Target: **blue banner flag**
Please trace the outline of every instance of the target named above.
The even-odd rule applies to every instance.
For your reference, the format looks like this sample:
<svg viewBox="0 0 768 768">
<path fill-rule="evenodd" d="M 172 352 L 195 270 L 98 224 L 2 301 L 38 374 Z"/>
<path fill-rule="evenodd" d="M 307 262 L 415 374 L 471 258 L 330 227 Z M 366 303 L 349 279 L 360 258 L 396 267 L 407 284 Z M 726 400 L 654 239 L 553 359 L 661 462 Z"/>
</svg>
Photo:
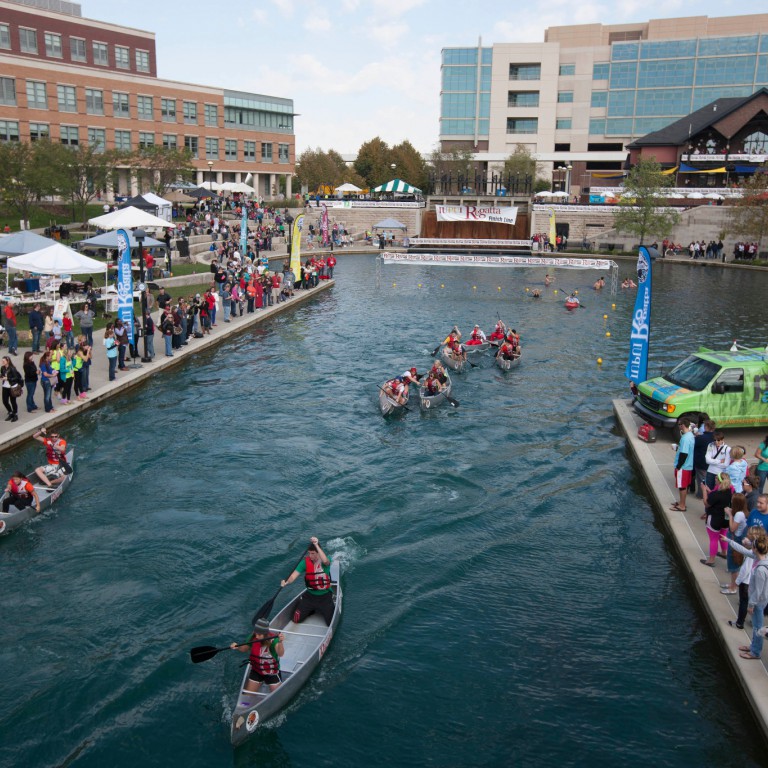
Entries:
<svg viewBox="0 0 768 768">
<path fill-rule="evenodd" d="M 637 263 L 638 291 L 632 319 L 630 341 L 629 359 L 626 367 L 625 376 L 635 383 L 639 383 L 647 379 L 647 370 L 650 334 L 652 274 L 652 261 L 646 246 L 640 246 Z"/>
<path fill-rule="evenodd" d="M 241 223 L 240 246 L 241 259 L 244 263 L 247 251 L 247 240 L 248 228 L 247 224 L 248 220 L 247 215 L 247 210 L 244 199 L 242 205 L 242 218 Z"/>
<path fill-rule="evenodd" d="M 134 342 L 134 332 L 133 321 L 134 317 L 133 300 L 133 292 L 131 252 L 128 235 L 124 229 L 118 229 L 117 234 L 118 257 L 117 264 L 118 269 L 117 278 L 118 316 L 126 327 L 127 334 L 130 344 Z"/>
</svg>

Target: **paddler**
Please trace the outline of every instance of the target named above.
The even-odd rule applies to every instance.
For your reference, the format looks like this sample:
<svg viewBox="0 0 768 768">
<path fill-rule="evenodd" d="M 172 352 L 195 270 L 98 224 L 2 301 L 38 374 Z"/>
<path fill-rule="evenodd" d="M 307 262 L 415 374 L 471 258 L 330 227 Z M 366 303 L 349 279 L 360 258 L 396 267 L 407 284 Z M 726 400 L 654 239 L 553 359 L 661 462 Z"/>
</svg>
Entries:
<svg viewBox="0 0 768 768">
<path fill-rule="evenodd" d="M 448 345 L 449 352 L 452 358 L 459 361 L 466 361 L 467 359 L 466 352 L 464 348 L 461 344 L 457 339 L 453 339 Z"/>
<path fill-rule="evenodd" d="M 504 323 L 499 319 L 493 331 L 488 338 L 491 340 L 500 340 L 504 338 L 506 334 L 506 327 Z"/>
<path fill-rule="evenodd" d="M 484 332 L 480 329 L 479 325 L 474 325 L 469 340 L 465 343 L 468 345 L 480 345 L 487 340 Z"/>
<path fill-rule="evenodd" d="M 578 297 L 575 292 L 573 292 L 567 297 L 566 301 L 567 303 L 571 303 L 580 304 L 580 301 Z"/>
<path fill-rule="evenodd" d="M 285 650 L 283 645 L 285 637 L 283 633 L 276 634 L 270 630 L 269 622 L 265 619 L 258 619 L 254 627 L 252 638 L 253 642 L 249 649 L 234 642 L 230 644 L 230 648 L 244 652 L 249 652 L 250 672 L 244 689 L 251 692 L 257 692 L 262 684 L 267 684 L 272 692 L 282 683 L 279 660 L 284 654 Z"/>
<path fill-rule="evenodd" d="M 67 444 L 65 440 L 60 437 L 59 433 L 54 431 L 49 436 L 44 428 L 35 433 L 32 437 L 42 443 L 45 447 L 47 460 L 47 464 L 37 468 L 35 473 L 39 479 L 49 487 L 62 482 L 65 476 L 71 469 L 66 460 L 66 452 Z M 49 480 L 48 474 L 53 476 L 53 481 Z"/>
<path fill-rule="evenodd" d="M 462 335 L 460 331 L 456 325 L 454 325 L 451 331 L 444 341 L 443 340 L 443 345 L 449 345 L 451 341 L 455 339 L 460 341 Z"/>
<path fill-rule="evenodd" d="M 431 368 L 429 373 L 434 375 L 436 377 L 440 384 L 447 384 L 447 377 L 444 366 L 442 364 L 439 360 L 436 360 Z"/>
<path fill-rule="evenodd" d="M 2 503 L 2 512 L 8 513 L 10 505 L 15 506 L 18 510 L 22 510 L 34 502 L 38 513 L 40 512 L 40 503 L 38 495 L 33 485 L 29 481 L 23 472 L 15 470 L 6 486 L 5 491 L 5 496 Z"/>
<path fill-rule="evenodd" d="M 285 587 L 303 574 L 306 588 L 306 592 L 301 596 L 293 616 L 294 623 L 298 624 L 314 613 L 320 614 L 325 620 L 326 624 L 330 626 L 334 612 L 333 592 L 331 587 L 330 570 L 331 561 L 321 548 L 317 537 L 311 537 L 306 556 L 286 580 L 281 580 L 281 587 Z"/>
<path fill-rule="evenodd" d="M 388 381 L 382 386 L 383 392 L 396 401 L 398 405 L 404 405 L 408 403 L 409 389 L 409 384 L 413 382 L 416 383 L 409 372 Z"/>
<path fill-rule="evenodd" d="M 430 371 L 423 385 L 423 388 L 427 396 L 433 396 L 439 394 L 442 390 L 444 388 L 434 372 Z"/>
</svg>

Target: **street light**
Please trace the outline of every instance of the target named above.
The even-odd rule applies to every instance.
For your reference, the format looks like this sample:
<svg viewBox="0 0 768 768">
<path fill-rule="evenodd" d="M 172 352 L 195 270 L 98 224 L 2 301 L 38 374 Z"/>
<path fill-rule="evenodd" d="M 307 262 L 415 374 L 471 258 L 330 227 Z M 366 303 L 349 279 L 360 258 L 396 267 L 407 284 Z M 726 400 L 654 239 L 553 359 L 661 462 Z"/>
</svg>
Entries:
<svg viewBox="0 0 768 768">
<path fill-rule="evenodd" d="M 212 170 L 213 166 L 213 162 L 214 161 L 210 160 L 207 162 L 209 169 L 209 188 L 212 194 L 213 190 L 212 186 L 213 182 L 213 172 Z"/>
<path fill-rule="evenodd" d="M 147 302 L 146 293 L 147 287 L 145 281 L 145 265 L 143 251 L 143 243 L 147 236 L 145 231 L 141 228 L 136 228 L 132 234 L 138 245 L 139 259 L 139 281 L 141 316 L 141 325 L 143 340 L 143 356 L 140 360 L 144 363 L 152 362 L 152 358 L 148 355 L 147 344 L 147 327 L 146 318 Z"/>
<path fill-rule="evenodd" d="M 571 173 L 573 169 L 572 165 L 568 164 L 565 168 L 566 172 L 565 190 L 567 193 L 570 198 L 571 186 Z"/>
</svg>

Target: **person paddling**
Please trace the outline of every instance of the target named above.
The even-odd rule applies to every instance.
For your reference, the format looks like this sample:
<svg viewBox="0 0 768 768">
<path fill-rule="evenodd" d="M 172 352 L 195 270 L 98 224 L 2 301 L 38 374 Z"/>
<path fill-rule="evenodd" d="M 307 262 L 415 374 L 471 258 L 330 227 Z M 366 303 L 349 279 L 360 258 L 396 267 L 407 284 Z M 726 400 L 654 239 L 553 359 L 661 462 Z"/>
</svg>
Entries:
<svg viewBox="0 0 768 768">
<path fill-rule="evenodd" d="M 69 466 L 66 460 L 67 442 L 60 437 L 59 433 L 54 431 L 49 436 L 44 428 L 33 434 L 33 439 L 37 440 L 45 446 L 47 461 L 46 465 L 36 468 L 35 473 L 42 482 L 49 487 L 63 481 Z M 49 480 L 49 476 L 53 476 L 53 481 Z"/>
<path fill-rule="evenodd" d="M 250 654 L 249 660 L 250 668 L 248 679 L 246 683 L 245 690 L 252 692 L 258 691 L 262 684 L 268 684 L 270 691 L 276 690 L 282 682 L 279 659 L 285 654 L 284 643 L 285 636 L 282 632 L 276 635 L 271 632 L 268 620 L 260 619 L 255 623 L 252 637 L 253 643 L 249 648 L 233 641 L 230 645 L 231 649 Z"/>
<path fill-rule="evenodd" d="M 304 576 L 306 591 L 300 598 L 293 616 L 294 623 L 299 624 L 312 614 L 317 613 L 323 617 L 329 627 L 335 610 L 331 585 L 330 570 L 331 561 L 321 547 L 317 537 L 311 537 L 306 556 L 297 566 L 287 579 L 280 581 L 283 588 L 297 579 L 300 575 Z"/>
<path fill-rule="evenodd" d="M 41 510 L 39 497 L 33 485 L 29 481 L 23 472 L 15 470 L 6 486 L 5 491 L 5 496 L 2 503 L 2 513 L 8 513 L 11 505 L 21 510 L 29 506 L 34 502 L 37 513 Z"/>
</svg>

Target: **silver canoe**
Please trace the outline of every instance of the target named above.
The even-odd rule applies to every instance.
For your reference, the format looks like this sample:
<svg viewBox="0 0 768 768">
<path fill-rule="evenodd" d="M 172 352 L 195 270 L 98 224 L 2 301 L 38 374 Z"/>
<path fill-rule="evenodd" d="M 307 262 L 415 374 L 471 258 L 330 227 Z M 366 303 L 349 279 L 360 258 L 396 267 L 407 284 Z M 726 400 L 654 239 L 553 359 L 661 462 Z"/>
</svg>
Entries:
<svg viewBox="0 0 768 768">
<path fill-rule="evenodd" d="M 521 357 L 519 354 L 516 358 L 510 359 L 505 358 L 501 355 L 497 355 L 496 359 L 496 365 L 502 370 L 508 371 L 520 364 Z"/>
<path fill-rule="evenodd" d="M 33 485 L 40 501 L 40 509 L 41 513 L 48 509 L 62 495 L 72 482 L 73 476 L 73 471 L 65 475 L 61 482 L 50 487 L 41 482 L 33 470 L 27 475 L 28 479 Z M 38 514 L 34 503 L 20 510 L 11 504 L 7 513 L 0 512 L 0 535 L 7 534 Z M 67 450 L 66 459 L 69 465 L 73 468 L 74 448 Z M 6 494 L 4 492 L 1 499 L 5 498 Z"/>
<path fill-rule="evenodd" d="M 452 383 L 449 376 L 446 373 L 446 385 L 444 389 L 435 395 L 427 395 L 423 386 L 418 389 L 420 409 L 425 411 L 434 409 L 446 401 L 446 399 L 451 393 Z"/>
<path fill-rule="evenodd" d="M 479 344 L 474 344 L 474 345 L 465 343 L 463 346 L 465 350 L 468 355 L 473 354 L 477 354 L 485 352 L 489 349 L 491 345 L 489 341 L 484 341 Z"/>
<path fill-rule="evenodd" d="M 383 389 L 383 384 L 379 388 L 379 406 L 383 417 L 400 415 L 405 412 L 408 398 L 404 404 L 399 403 L 386 393 Z"/>
<path fill-rule="evenodd" d="M 231 741 L 233 746 L 238 746 L 248 739 L 262 723 L 286 706 L 305 684 L 327 650 L 337 628 L 342 612 L 342 592 L 340 582 L 340 568 L 338 562 L 331 562 L 331 576 L 335 607 L 330 626 L 326 626 L 324 619 L 315 613 L 297 625 L 292 620 L 295 607 L 303 592 L 283 608 L 270 622 L 270 628 L 276 632 L 285 632 L 284 655 L 280 659 L 280 669 L 283 682 L 274 692 L 264 685 L 256 692 L 245 691 L 251 665 L 247 663 L 238 694 L 238 699 L 232 714 Z"/>
<path fill-rule="evenodd" d="M 458 360 L 453 357 L 447 347 L 443 347 L 441 353 L 441 360 L 445 366 L 456 372 L 464 372 L 469 366 L 467 360 Z"/>
</svg>

